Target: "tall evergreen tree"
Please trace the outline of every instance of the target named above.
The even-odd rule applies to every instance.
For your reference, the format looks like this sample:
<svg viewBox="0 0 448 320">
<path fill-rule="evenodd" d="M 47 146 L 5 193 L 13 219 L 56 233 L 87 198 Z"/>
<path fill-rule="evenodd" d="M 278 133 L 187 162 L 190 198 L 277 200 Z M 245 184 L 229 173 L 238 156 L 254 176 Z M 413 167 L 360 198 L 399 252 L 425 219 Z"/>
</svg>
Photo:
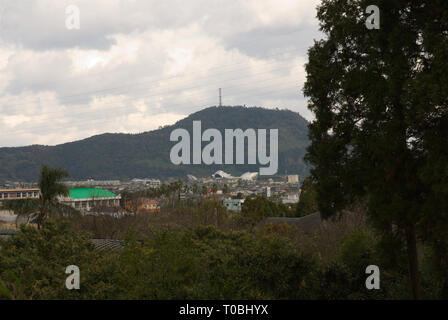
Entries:
<svg viewBox="0 0 448 320">
<path fill-rule="evenodd" d="M 313 180 L 308 176 L 303 182 L 300 195 L 300 199 L 296 207 L 296 215 L 299 217 L 315 213 L 317 210 L 316 192 Z"/>
<path fill-rule="evenodd" d="M 367 199 L 368 207 L 368 216 L 377 228 L 385 233 L 397 232 L 402 237 L 407 249 L 410 275 L 414 298 L 421 298 L 419 279 L 417 241 L 422 240 L 436 241 L 447 238 L 448 220 L 448 0 L 323 0 L 318 9 L 321 30 L 326 34 L 325 40 L 317 41 L 309 51 L 309 61 L 306 67 L 307 79 L 304 92 L 309 98 L 309 109 L 315 113 L 316 119 L 310 125 L 310 136 L 312 143 L 308 150 L 307 160 L 314 165 L 312 174 L 316 184 L 319 209 L 324 217 L 332 216 L 357 198 Z M 380 8 L 380 29 L 367 29 L 365 23 L 368 15 L 365 10 L 371 4 Z"/>
</svg>

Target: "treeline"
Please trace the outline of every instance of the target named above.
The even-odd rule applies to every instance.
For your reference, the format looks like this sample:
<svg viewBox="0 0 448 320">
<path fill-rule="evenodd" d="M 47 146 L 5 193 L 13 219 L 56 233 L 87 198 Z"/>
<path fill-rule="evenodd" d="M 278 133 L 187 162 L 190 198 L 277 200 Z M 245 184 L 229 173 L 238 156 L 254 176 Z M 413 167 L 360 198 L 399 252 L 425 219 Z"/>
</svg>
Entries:
<svg viewBox="0 0 448 320">
<path fill-rule="evenodd" d="M 97 251 L 91 243 L 89 234 L 73 231 L 68 224 L 48 220 L 40 230 L 24 224 L 18 233 L 9 240 L 0 242 L 0 296 L 4 299 L 407 299 L 411 297 L 406 265 L 406 253 L 400 251 L 393 257 L 387 254 L 391 244 L 379 238 L 364 224 L 358 224 L 338 222 L 315 234 L 307 236 L 296 229 L 282 225 L 247 231 L 224 231 L 212 226 L 199 226 L 189 229 L 160 228 L 143 238 L 132 231 L 127 232 L 121 251 Z M 424 247 L 421 269 L 424 299 L 448 298 L 446 270 L 438 270 L 431 263 L 433 258 L 431 248 Z M 381 268 L 381 290 L 367 290 L 365 286 L 365 269 L 374 260 Z M 80 290 L 69 290 L 65 288 L 66 267 L 74 264 L 80 268 Z"/>
</svg>

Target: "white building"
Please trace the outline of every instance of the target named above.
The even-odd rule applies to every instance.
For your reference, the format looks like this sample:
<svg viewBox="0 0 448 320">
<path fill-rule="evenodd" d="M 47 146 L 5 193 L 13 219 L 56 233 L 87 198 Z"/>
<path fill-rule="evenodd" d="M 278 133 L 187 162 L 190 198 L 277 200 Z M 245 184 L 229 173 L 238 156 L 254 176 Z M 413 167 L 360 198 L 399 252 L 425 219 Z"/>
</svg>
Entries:
<svg viewBox="0 0 448 320">
<path fill-rule="evenodd" d="M 8 200 L 32 199 L 38 199 L 40 194 L 40 190 L 37 188 L 25 188 L 21 189 L 0 189 L 0 206 L 3 201 Z"/>
<path fill-rule="evenodd" d="M 158 179 L 149 179 L 146 184 L 150 187 L 152 188 L 156 188 L 160 187 L 161 183 L 162 182 Z"/>
<path fill-rule="evenodd" d="M 288 180 L 288 183 L 291 184 L 299 184 L 299 175 L 289 175 L 287 176 Z"/>
<path fill-rule="evenodd" d="M 300 197 L 300 193 L 299 192 L 295 192 L 293 193 L 289 193 L 284 197 L 282 199 L 282 203 L 287 204 L 294 204 L 299 202 Z"/>
<path fill-rule="evenodd" d="M 162 182 L 158 179 L 146 179 L 148 178 L 143 179 L 135 178 L 131 180 L 132 185 L 133 184 L 138 184 L 148 186 L 151 188 L 156 188 L 160 187 L 161 183 Z"/>
</svg>

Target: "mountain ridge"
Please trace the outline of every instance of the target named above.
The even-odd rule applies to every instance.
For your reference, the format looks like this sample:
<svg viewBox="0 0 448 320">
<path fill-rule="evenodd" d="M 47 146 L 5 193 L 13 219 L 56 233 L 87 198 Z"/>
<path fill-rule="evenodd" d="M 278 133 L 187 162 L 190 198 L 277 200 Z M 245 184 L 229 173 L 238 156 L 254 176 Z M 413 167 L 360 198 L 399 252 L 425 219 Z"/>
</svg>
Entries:
<svg viewBox="0 0 448 320">
<path fill-rule="evenodd" d="M 176 142 L 170 142 L 169 137 L 171 131 L 177 128 L 183 128 L 191 132 L 193 121 L 200 120 L 202 125 L 202 132 L 208 128 L 215 128 L 219 130 L 240 128 L 244 130 L 249 128 L 258 129 L 279 129 L 279 173 L 285 171 L 297 173 L 303 175 L 308 173 L 308 168 L 302 160 L 309 142 L 307 135 L 308 131 L 308 122 L 298 113 L 289 110 L 269 109 L 258 107 L 229 106 L 223 107 L 214 107 L 206 108 L 191 114 L 172 125 L 153 130 L 135 134 L 119 133 L 105 133 L 74 141 L 52 146 L 34 144 L 29 146 L 0 148 L 0 181 L 36 181 L 39 173 L 40 166 L 44 164 L 67 169 L 74 179 L 129 179 L 137 177 L 171 178 L 184 177 L 189 173 L 199 176 L 208 176 L 219 169 L 235 174 L 240 174 L 247 171 L 258 171 L 258 165 L 184 165 L 176 166 L 170 163 L 169 151 Z"/>
</svg>

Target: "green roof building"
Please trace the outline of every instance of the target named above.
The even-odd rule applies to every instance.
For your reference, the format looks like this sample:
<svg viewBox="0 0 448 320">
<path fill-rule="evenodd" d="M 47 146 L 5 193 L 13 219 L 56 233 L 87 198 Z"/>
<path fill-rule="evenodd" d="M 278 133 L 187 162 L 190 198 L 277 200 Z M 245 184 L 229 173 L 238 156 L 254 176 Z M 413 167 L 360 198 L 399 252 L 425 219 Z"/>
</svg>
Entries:
<svg viewBox="0 0 448 320">
<path fill-rule="evenodd" d="M 76 188 L 72 189 L 69 189 L 69 197 L 73 199 L 102 198 L 112 198 L 117 197 L 117 195 L 107 190 L 96 188 Z"/>
<path fill-rule="evenodd" d="M 96 188 L 74 188 L 69 190 L 69 195 L 66 197 L 61 197 L 60 200 L 61 203 L 72 206 L 74 208 L 83 212 L 92 210 L 92 208 L 99 207 L 120 207 L 120 202 L 121 196 L 113 193 L 107 190 Z"/>
</svg>

